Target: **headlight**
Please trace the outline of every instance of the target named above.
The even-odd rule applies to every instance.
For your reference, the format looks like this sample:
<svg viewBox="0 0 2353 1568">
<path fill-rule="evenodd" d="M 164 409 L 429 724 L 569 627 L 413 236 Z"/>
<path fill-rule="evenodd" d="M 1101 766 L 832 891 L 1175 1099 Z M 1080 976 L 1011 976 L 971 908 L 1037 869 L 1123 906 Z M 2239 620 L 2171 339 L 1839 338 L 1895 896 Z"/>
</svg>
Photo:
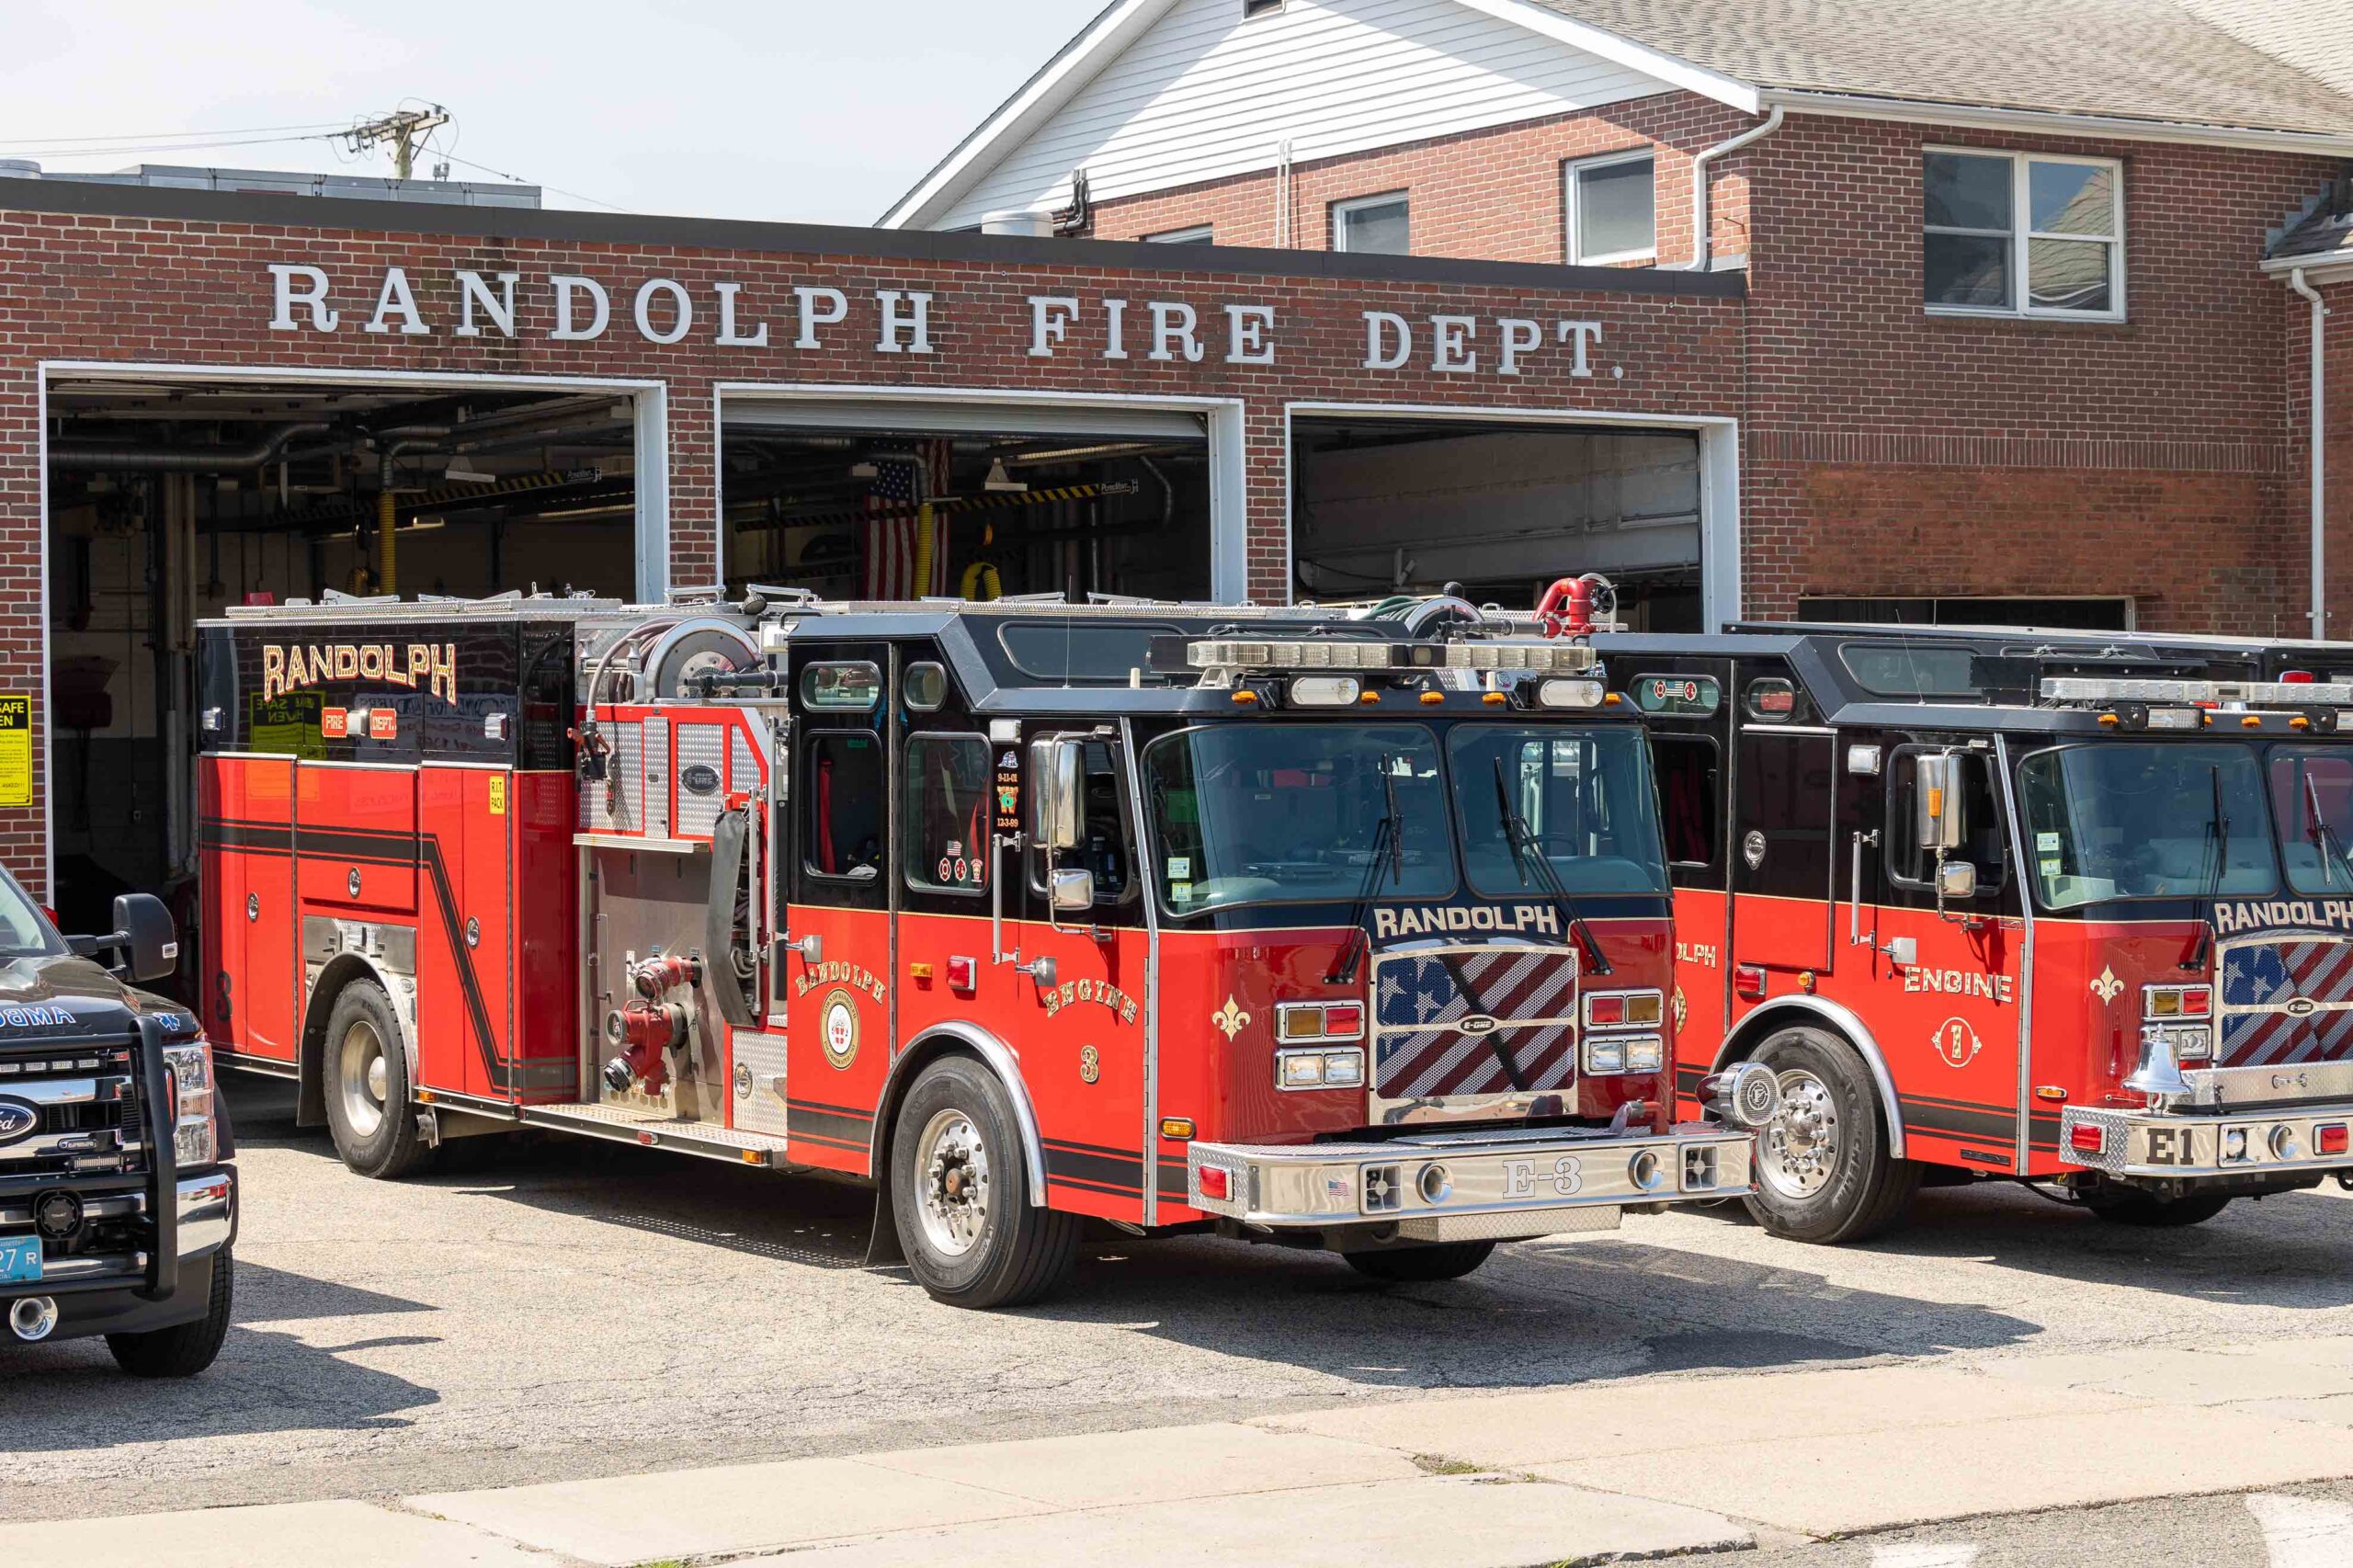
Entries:
<svg viewBox="0 0 2353 1568">
<path fill-rule="evenodd" d="M 173 1132 L 176 1164 L 184 1169 L 210 1165 L 219 1157 L 214 1115 L 215 1085 L 209 1042 L 199 1040 L 165 1048 L 164 1054 L 173 1085 Z"/>
</svg>

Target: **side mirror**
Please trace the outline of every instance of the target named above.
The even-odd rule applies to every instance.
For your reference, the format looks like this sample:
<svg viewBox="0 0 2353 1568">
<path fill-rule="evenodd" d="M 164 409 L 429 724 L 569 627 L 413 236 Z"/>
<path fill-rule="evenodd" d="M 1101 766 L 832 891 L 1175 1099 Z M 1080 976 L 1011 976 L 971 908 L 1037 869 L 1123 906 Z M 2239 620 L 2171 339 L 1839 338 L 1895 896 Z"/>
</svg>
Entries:
<svg viewBox="0 0 2353 1568">
<path fill-rule="evenodd" d="M 1052 871 L 1051 886 L 1052 906 L 1058 912 L 1086 911 L 1093 906 L 1096 895 L 1093 873 L 1085 869 L 1068 869 Z"/>
<path fill-rule="evenodd" d="M 1083 742 L 1047 738 L 1031 743 L 1032 837 L 1039 846 L 1052 851 L 1078 846 L 1083 830 L 1082 790 L 1083 780 Z"/>
<path fill-rule="evenodd" d="M 1946 851 L 1961 847 L 1968 836 L 1962 797 L 1962 756 L 1953 753 L 1923 754 L 1915 757 L 1915 835 L 1922 849 Z"/>
<path fill-rule="evenodd" d="M 1966 901 L 1975 898 L 1978 889 L 1977 868 L 1971 862 L 1948 860 L 1940 863 L 1937 869 L 1937 891 L 1940 901 Z"/>
<path fill-rule="evenodd" d="M 113 903 L 114 931 L 97 945 L 122 951 L 128 978 L 137 984 L 168 978 L 177 968 L 178 946 L 175 923 L 165 904 L 150 893 L 119 894 Z"/>
</svg>

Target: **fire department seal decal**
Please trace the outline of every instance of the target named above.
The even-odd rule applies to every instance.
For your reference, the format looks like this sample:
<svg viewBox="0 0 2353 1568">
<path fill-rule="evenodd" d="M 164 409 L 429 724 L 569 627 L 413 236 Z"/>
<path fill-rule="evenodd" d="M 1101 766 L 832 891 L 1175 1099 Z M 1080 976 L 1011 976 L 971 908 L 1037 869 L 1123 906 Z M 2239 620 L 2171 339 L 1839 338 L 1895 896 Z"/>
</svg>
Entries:
<svg viewBox="0 0 2353 1568">
<path fill-rule="evenodd" d="M 1090 1044 L 1083 1047 L 1079 1055 L 1078 1068 L 1079 1075 L 1084 1083 L 1093 1085 L 1098 1081 L 1100 1076 L 1100 1058 L 1098 1049 Z"/>
<path fill-rule="evenodd" d="M 1672 1016 L 1675 1029 L 1678 1035 L 1684 1028 L 1688 1017 L 1688 1001 L 1683 988 L 1678 985 L 1674 992 L 1672 1001 Z"/>
<path fill-rule="evenodd" d="M 851 993 L 845 989 L 836 989 L 828 994 L 821 1008 L 821 1045 L 828 1062 L 836 1070 L 846 1070 L 853 1064 L 858 1049 L 859 1026 L 858 1009 Z"/>
<path fill-rule="evenodd" d="M 1967 1065 L 1983 1049 L 1981 1040 L 1965 1019 L 1954 1017 L 1939 1026 L 1932 1040 L 1932 1047 L 1947 1064 L 1957 1069 Z"/>
</svg>

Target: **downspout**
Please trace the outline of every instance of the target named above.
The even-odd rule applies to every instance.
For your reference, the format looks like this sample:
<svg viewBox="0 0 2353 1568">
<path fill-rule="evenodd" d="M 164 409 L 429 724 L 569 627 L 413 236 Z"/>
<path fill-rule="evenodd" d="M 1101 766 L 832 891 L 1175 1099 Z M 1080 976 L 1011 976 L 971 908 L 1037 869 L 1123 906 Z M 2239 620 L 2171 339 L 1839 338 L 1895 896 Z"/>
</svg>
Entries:
<svg viewBox="0 0 2353 1568">
<path fill-rule="evenodd" d="M 1762 122 L 1697 154 L 1693 161 L 1693 253 L 1686 270 L 1711 271 L 1712 263 L 1710 229 L 1710 166 L 1716 159 L 1742 149 L 1778 131 L 1785 119 L 1785 107 L 1776 104 Z"/>
<path fill-rule="evenodd" d="M 2325 571 L 2326 507 L 2325 509 L 2325 319 L 2329 312 L 2322 295 L 2308 283 L 2303 267 L 2295 267 L 2289 276 L 2290 287 L 2311 302 L 2310 471 L 2311 637 L 2317 642 L 2327 639 Z"/>
</svg>

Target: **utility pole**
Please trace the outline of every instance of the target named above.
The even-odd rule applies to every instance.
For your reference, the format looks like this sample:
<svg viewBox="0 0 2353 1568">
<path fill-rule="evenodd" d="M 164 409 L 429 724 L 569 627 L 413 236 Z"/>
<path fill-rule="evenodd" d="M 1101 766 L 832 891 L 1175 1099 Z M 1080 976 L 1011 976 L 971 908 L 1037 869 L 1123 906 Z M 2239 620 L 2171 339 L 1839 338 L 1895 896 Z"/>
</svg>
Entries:
<svg viewBox="0 0 2353 1568">
<path fill-rule="evenodd" d="M 429 132 L 448 123 L 450 118 L 441 105 L 437 104 L 425 110 L 399 110 L 357 125 L 343 135 L 355 153 L 365 153 L 386 143 L 391 147 L 396 178 L 404 181 L 411 179 L 415 149 Z"/>
</svg>

